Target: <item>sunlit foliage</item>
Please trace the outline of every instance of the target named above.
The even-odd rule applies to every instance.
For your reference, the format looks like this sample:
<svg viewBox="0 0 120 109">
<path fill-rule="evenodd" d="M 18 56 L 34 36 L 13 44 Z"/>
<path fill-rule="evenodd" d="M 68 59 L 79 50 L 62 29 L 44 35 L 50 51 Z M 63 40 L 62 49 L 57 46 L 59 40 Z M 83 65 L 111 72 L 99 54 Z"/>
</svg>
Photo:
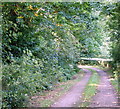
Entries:
<svg viewBox="0 0 120 109">
<path fill-rule="evenodd" d="M 80 57 L 98 57 L 100 54 L 100 47 L 102 44 L 103 38 L 101 33 L 102 27 L 98 25 L 100 20 L 99 14 L 102 8 L 102 4 L 98 3 L 88 2 L 79 3 L 65 2 L 57 3 L 59 2 L 29 3 L 25 2 L 21 3 L 21 2 L 10 3 L 2 3 L 2 28 L 3 32 L 2 43 L 2 47 L 3 75 L 2 80 L 3 86 L 2 84 L 3 90 L 3 107 L 22 107 L 28 104 L 29 97 L 36 93 L 44 90 L 48 90 L 52 89 L 55 84 L 59 82 L 65 81 L 71 78 L 74 74 L 78 72 L 77 63 L 80 59 Z M 114 45 L 113 49 L 115 47 L 115 43 Z"/>
</svg>

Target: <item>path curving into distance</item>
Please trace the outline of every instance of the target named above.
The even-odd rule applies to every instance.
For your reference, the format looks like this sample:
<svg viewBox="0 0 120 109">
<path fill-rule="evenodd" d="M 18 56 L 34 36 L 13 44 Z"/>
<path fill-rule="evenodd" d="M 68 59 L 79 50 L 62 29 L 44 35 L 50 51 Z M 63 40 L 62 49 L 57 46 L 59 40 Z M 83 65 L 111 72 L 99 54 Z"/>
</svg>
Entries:
<svg viewBox="0 0 120 109">
<path fill-rule="evenodd" d="M 114 89 L 112 85 L 111 85 L 108 77 L 106 72 L 103 71 L 99 69 L 95 68 L 91 66 L 78 66 L 78 67 L 83 69 L 86 73 L 84 77 L 82 78 L 80 82 L 79 82 L 75 85 L 64 95 L 57 101 L 52 105 L 50 106 L 53 107 L 74 107 L 74 104 L 78 102 L 78 101 L 81 102 L 82 94 L 84 91 L 85 87 L 87 84 L 90 78 L 92 73 L 90 73 L 92 72 L 86 69 L 87 68 L 97 71 L 97 72 L 100 76 L 100 84 L 98 86 L 96 95 L 94 96 L 89 107 L 119 107 L 118 104 L 117 94 L 116 94 Z"/>
<path fill-rule="evenodd" d="M 120 106 L 118 106 L 118 96 L 115 91 L 114 87 L 112 86 L 108 77 L 107 72 L 104 72 L 104 71 L 97 68 L 95 68 L 91 66 L 82 66 L 80 65 L 77 67 L 82 68 L 88 68 L 94 70 L 99 74 L 100 78 L 100 84 L 98 86 L 96 95 L 94 96 L 92 101 L 90 102 L 92 102 L 89 107 L 116 107 L 120 107 Z"/>
<path fill-rule="evenodd" d="M 63 95 L 58 101 L 54 103 L 51 107 L 73 107 L 74 104 L 82 98 L 82 94 L 86 85 L 88 82 L 91 75 L 91 71 L 90 71 L 86 69 L 82 69 L 87 73 L 85 75 L 80 82 L 79 82 L 70 89 L 67 94 Z"/>
</svg>

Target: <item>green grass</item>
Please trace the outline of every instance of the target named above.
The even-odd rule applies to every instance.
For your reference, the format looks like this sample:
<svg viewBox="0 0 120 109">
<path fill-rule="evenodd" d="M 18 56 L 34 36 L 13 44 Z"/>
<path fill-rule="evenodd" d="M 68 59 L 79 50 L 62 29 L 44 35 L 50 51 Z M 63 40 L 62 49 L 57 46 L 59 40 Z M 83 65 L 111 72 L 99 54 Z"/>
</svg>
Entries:
<svg viewBox="0 0 120 109">
<path fill-rule="evenodd" d="M 88 83 L 85 88 L 84 92 L 82 96 L 82 103 L 78 103 L 80 102 L 76 103 L 77 107 L 88 107 L 91 102 L 91 101 L 93 97 L 96 93 L 97 89 L 96 91 L 98 85 L 100 81 L 100 78 L 97 72 L 93 70 L 89 69 L 91 72 L 92 70 L 92 75 L 89 80 Z"/>
<path fill-rule="evenodd" d="M 33 99 L 32 102 L 36 102 L 39 107 L 49 107 L 55 102 L 63 95 L 68 92 L 68 89 L 69 91 L 71 87 L 75 84 L 81 80 L 84 75 L 84 73 L 81 69 L 80 73 L 79 73 L 73 76 L 76 76 L 78 78 L 71 80 L 69 80 L 65 82 L 62 82 L 56 85 L 56 87 L 51 91 L 45 91 L 40 94 L 42 96 L 38 96 L 38 98 L 37 99 Z M 32 106 L 34 106 L 33 104 Z"/>
</svg>

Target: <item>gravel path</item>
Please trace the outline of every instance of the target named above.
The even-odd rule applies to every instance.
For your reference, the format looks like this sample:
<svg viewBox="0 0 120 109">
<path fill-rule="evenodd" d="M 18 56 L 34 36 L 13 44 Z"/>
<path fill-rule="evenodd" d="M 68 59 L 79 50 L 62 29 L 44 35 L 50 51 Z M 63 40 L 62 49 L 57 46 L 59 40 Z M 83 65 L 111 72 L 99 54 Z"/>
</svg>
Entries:
<svg viewBox="0 0 120 109">
<path fill-rule="evenodd" d="M 83 92 L 85 87 L 88 82 L 89 79 L 91 75 L 91 72 L 89 70 L 85 69 L 82 69 L 87 73 L 85 75 L 80 82 L 79 82 L 70 89 L 72 90 L 69 90 L 69 92 L 61 97 L 58 101 L 54 103 L 51 107 L 72 107 L 79 99 L 79 102 L 82 96 L 82 92 Z"/>
</svg>

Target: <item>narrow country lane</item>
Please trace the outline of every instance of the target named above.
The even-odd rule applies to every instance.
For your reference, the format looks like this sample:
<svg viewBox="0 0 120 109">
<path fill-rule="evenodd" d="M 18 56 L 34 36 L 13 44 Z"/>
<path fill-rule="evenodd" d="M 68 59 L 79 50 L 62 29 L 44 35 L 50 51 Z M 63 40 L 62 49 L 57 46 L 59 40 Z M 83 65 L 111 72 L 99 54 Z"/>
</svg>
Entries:
<svg viewBox="0 0 120 109">
<path fill-rule="evenodd" d="M 54 103 L 51 107 L 73 107 L 73 106 L 79 99 L 79 102 L 82 96 L 82 92 L 83 92 L 85 87 L 88 82 L 91 75 L 91 71 L 90 71 L 86 69 L 82 69 L 87 73 L 85 75 L 80 82 L 79 82 L 74 86 L 73 86 L 69 92 L 65 95 L 62 96 L 58 101 Z"/>
<path fill-rule="evenodd" d="M 102 70 L 101 70 L 97 68 L 95 68 L 91 66 L 78 66 L 78 67 L 83 69 L 86 73 L 82 80 L 71 88 L 68 93 L 62 96 L 59 100 L 54 103 L 51 107 L 74 107 L 74 104 L 78 102 L 78 100 L 80 104 L 81 102 L 82 94 L 84 91 L 85 87 L 87 84 L 89 80 L 91 75 L 91 71 L 87 70 L 87 68 L 97 71 L 98 75 L 99 73 L 100 78 L 100 82 L 98 86 L 96 95 L 94 96 L 93 97 L 93 98 L 90 105 L 88 106 L 91 107 L 119 107 L 118 104 L 117 94 L 116 93 L 114 88 L 111 84 L 108 77 L 107 73 Z"/>
<path fill-rule="evenodd" d="M 16 108 L 16 109 L 25 107 L 33 109 L 34 108 L 40 108 L 44 107 L 48 108 L 65 107 L 83 107 L 87 108 L 98 107 L 105 109 L 104 107 L 113 107 L 118 107 L 118 102 L 120 105 L 120 102 L 116 100 L 119 98 L 118 94 L 120 90 L 118 86 L 119 86 L 118 80 L 120 69 L 120 39 L 119 35 L 120 31 L 120 0 L 79 0 L 69 1 L 59 0 L 59 2 L 55 2 L 44 0 L 46 2 L 27 2 L 27 0 L 20 0 L 23 2 L 18 2 L 15 0 L 17 2 L 11 2 L 12 0 L 1 0 L 2 2 L 0 6 L 1 8 L 1 36 L 0 40 L 1 72 L 1 103 L 0 107 L 9 109 Z M 108 72 L 104 72 L 96 68 L 109 70 Z M 113 73 L 110 71 L 114 70 Z M 80 70 L 78 67 L 79 64 Z"/>
</svg>

